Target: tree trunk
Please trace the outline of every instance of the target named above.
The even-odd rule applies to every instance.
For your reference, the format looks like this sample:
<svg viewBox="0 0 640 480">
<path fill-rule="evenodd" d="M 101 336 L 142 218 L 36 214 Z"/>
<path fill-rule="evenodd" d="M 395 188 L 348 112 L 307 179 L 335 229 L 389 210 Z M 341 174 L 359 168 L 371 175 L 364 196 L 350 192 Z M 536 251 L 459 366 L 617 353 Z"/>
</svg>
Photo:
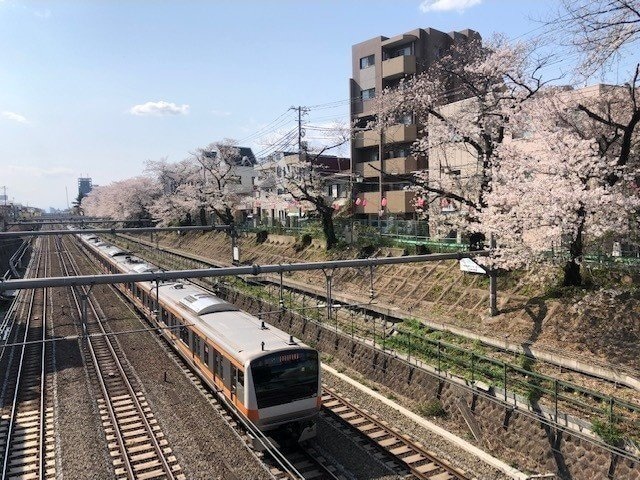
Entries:
<svg viewBox="0 0 640 480">
<path fill-rule="evenodd" d="M 583 238 L 584 220 L 585 214 L 583 206 L 578 213 L 580 220 L 580 224 L 576 233 L 569 247 L 569 251 L 570 257 L 564 268 L 564 273 L 563 286 L 582 286 L 581 265 L 580 265 L 584 251 Z"/>
<path fill-rule="evenodd" d="M 337 238 L 335 232 L 333 218 L 333 212 L 332 208 L 327 210 L 323 210 L 320 212 L 321 214 L 322 225 L 327 247 L 327 250 L 329 250 L 335 246 L 337 242 Z"/>
<path fill-rule="evenodd" d="M 199 210 L 199 211 L 200 224 L 203 226 L 207 225 L 207 219 L 206 212 L 203 206 Z"/>
</svg>

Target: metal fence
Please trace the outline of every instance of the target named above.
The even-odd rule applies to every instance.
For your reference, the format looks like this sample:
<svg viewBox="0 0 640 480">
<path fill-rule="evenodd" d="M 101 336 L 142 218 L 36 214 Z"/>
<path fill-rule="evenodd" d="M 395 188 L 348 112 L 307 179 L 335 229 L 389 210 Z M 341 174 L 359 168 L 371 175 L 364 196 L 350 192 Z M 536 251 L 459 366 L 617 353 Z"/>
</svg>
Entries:
<svg viewBox="0 0 640 480">
<path fill-rule="evenodd" d="M 562 424 L 577 423 L 598 433 L 605 441 L 615 444 L 625 437 L 640 445 L 640 405 L 535 371 L 535 360 L 517 353 L 512 363 L 487 356 L 480 344 L 473 347 L 454 344 L 443 339 L 441 332 L 435 333 L 425 329 L 418 321 L 408 320 L 399 324 L 374 316 L 367 316 L 364 309 L 347 307 L 346 314 L 341 319 L 336 310 L 329 314 L 324 304 L 315 305 L 304 296 L 298 301 L 293 294 L 280 294 L 276 285 L 265 288 L 247 285 L 247 293 L 274 305 L 278 305 L 295 312 L 307 321 L 314 322 L 352 339 L 371 341 L 373 348 L 392 355 L 400 354 L 406 357 L 407 361 L 416 365 L 423 364 L 431 366 L 436 374 L 445 378 L 453 376 L 465 380 L 472 386 L 485 385 L 484 389 L 506 403 L 530 405 L 534 410 L 541 408 L 545 410 L 549 419 Z M 238 283 L 230 289 L 244 290 Z M 416 327 L 423 330 L 419 333 L 411 329 Z M 365 321 L 355 319 L 361 314 Z"/>
</svg>

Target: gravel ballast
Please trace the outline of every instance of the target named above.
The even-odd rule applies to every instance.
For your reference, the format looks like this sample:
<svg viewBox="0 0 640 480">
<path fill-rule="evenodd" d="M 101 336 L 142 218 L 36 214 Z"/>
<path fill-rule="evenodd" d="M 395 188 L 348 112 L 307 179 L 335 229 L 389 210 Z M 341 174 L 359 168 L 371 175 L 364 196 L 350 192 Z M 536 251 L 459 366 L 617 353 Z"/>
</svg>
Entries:
<svg viewBox="0 0 640 480">
<path fill-rule="evenodd" d="M 410 435 L 453 466 L 463 470 L 473 477 L 484 480 L 506 480 L 510 477 L 488 465 L 477 457 L 467 452 L 420 425 L 398 411 L 353 386 L 323 369 L 323 383 L 349 398 L 352 402 L 385 420 L 393 426 Z M 332 366 L 348 376 L 358 379 L 360 376 L 355 372 L 351 371 L 334 359 L 332 362 Z M 398 398 L 394 394 L 393 401 L 409 409 L 415 407 L 409 400 Z M 393 396 L 392 392 L 387 392 L 385 388 L 372 382 L 367 382 L 368 386 L 385 394 Z M 427 419 L 447 428 L 446 422 L 437 422 L 436 419 Z"/>
<path fill-rule="evenodd" d="M 52 344 L 55 352 L 55 383 L 54 416 L 55 420 L 57 472 L 59 478 L 80 479 L 114 479 L 114 472 L 101 422 L 96 400 L 100 394 L 91 384 L 78 339 L 58 340 Z M 77 335 L 79 322 L 69 289 L 49 289 L 51 306 L 50 317 L 53 321 L 53 334 L 58 337 Z M 63 275 L 58 262 L 58 257 L 54 257 L 51 261 L 54 275 Z"/>
<path fill-rule="evenodd" d="M 262 479 L 270 478 L 258 460 L 224 421 L 178 366 L 167 354 L 153 333 L 133 333 L 112 337 L 119 345 L 126 358 L 120 358 L 131 366 L 149 404 L 187 479 Z M 149 327 L 135 313 L 126 301 L 109 286 L 96 286 L 91 293 L 98 299 L 107 322 L 106 328 L 115 332 Z M 77 257 L 84 274 L 91 272 L 87 258 Z"/>
</svg>

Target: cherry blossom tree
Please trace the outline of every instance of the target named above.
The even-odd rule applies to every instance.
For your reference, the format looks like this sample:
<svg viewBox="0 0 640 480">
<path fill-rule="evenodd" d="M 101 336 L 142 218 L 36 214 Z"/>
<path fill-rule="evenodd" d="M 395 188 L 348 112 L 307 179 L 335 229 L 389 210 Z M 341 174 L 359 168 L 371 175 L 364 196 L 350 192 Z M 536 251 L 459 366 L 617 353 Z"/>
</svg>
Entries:
<svg viewBox="0 0 640 480">
<path fill-rule="evenodd" d="M 631 161 L 620 162 L 621 155 L 625 155 L 624 137 L 613 124 L 628 121 L 629 110 L 624 88 L 601 86 L 587 97 L 581 92 L 553 89 L 528 104 L 513 123 L 528 133 L 524 138 L 503 144 L 498 149 L 499 161 L 493 164 L 492 190 L 487 196 L 488 207 L 481 213 L 480 220 L 486 233 L 492 233 L 499 239 L 495 257 L 499 265 L 509 268 L 519 267 L 541 259 L 554 246 L 566 255 L 563 283 L 567 286 L 582 285 L 581 264 L 587 241 L 593 243 L 611 233 L 621 236 L 629 233 L 633 225 L 633 216 L 640 212 L 640 197 L 637 190 L 638 160 L 637 154 L 638 138 L 633 136 Z M 611 120 L 605 123 L 598 120 L 601 116 Z M 584 114 L 587 108 L 593 115 Z"/>
<path fill-rule="evenodd" d="M 166 160 L 166 158 L 158 161 L 147 161 L 146 166 L 146 172 L 157 180 L 161 187 L 162 194 L 154 201 L 149 210 L 154 220 L 158 221 L 160 226 L 165 226 L 174 224 L 183 225 L 189 225 L 193 224 L 192 215 L 196 210 L 196 206 L 179 193 L 183 187 L 189 180 L 193 167 L 192 162 L 188 159 L 173 163 Z"/>
<path fill-rule="evenodd" d="M 155 199 L 159 197 L 161 192 L 159 184 L 154 180 L 145 176 L 138 176 L 132 178 L 113 182 L 105 186 L 96 187 L 81 201 L 81 207 L 86 214 L 92 216 L 141 221 L 146 221 L 152 219 L 149 210 Z"/>
<path fill-rule="evenodd" d="M 249 194 L 238 188 L 240 181 L 238 169 L 242 167 L 250 167 L 250 165 L 242 165 L 243 159 L 234 141 L 226 139 L 196 150 L 189 158 L 174 164 L 169 163 L 165 160 L 147 163 L 147 170 L 153 174 L 163 186 L 163 195 L 152 205 L 152 214 L 164 224 L 182 220 L 190 220 L 195 213 L 202 225 L 207 224 L 209 213 L 214 213 L 223 224 L 231 224 L 234 220 L 236 212 L 248 202 Z"/>
<path fill-rule="evenodd" d="M 587 77 L 595 73 L 603 67 L 609 66 L 624 47 L 637 48 L 637 44 L 640 39 L 640 0 L 594 0 L 586 1 L 562 0 L 560 11 L 556 17 L 548 22 L 549 32 L 559 32 L 560 42 L 571 47 L 580 54 L 579 74 Z"/>
<path fill-rule="evenodd" d="M 337 126 L 326 138 L 326 142 L 314 151 L 303 151 L 296 162 L 289 163 L 280 176 L 275 179 L 279 186 L 294 200 L 298 202 L 310 212 L 319 217 L 328 250 L 334 247 L 338 241 L 334 225 L 334 215 L 336 211 L 332 201 L 328 196 L 327 191 L 329 183 L 337 181 L 334 174 L 350 166 L 337 164 L 338 157 L 327 156 L 326 153 L 345 144 L 350 138 L 348 130 L 345 126 Z"/>
<path fill-rule="evenodd" d="M 418 211 L 440 226 L 457 228 L 469 233 L 473 244 L 482 241 L 482 234 L 478 224 L 478 216 L 488 205 L 487 197 L 492 191 L 492 177 L 499 147 L 505 140 L 511 120 L 545 83 L 539 72 L 549 59 L 536 57 L 531 43 L 510 43 L 500 36 L 484 44 L 479 38 L 472 38 L 467 43 L 454 46 L 447 55 L 432 64 L 427 71 L 388 90 L 377 101 L 379 114 L 375 123 L 386 129 L 401 116 L 411 115 L 423 131 L 413 146 L 413 154 L 429 158 L 429 168 L 416 174 L 412 182 L 417 199 L 416 206 Z M 443 210 L 444 203 L 452 207 Z"/>
</svg>

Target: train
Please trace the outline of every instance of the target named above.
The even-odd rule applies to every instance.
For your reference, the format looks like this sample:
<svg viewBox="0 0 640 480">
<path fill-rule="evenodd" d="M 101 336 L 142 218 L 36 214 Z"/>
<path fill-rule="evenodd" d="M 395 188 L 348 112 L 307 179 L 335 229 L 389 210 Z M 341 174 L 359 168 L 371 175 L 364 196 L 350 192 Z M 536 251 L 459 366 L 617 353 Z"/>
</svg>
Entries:
<svg viewBox="0 0 640 480">
<path fill-rule="evenodd" d="M 300 442 L 313 438 L 316 434 L 316 422 L 321 406 L 321 371 L 318 351 L 276 327 L 240 309 L 210 292 L 185 280 L 166 282 L 139 282 L 116 285 L 158 328 L 180 356 L 191 365 L 205 382 L 223 396 L 238 414 L 270 438 L 285 438 Z M 160 271 L 158 267 L 90 234 L 80 234 L 79 238 L 108 273 L 137 273 Z"/>
</svg>

